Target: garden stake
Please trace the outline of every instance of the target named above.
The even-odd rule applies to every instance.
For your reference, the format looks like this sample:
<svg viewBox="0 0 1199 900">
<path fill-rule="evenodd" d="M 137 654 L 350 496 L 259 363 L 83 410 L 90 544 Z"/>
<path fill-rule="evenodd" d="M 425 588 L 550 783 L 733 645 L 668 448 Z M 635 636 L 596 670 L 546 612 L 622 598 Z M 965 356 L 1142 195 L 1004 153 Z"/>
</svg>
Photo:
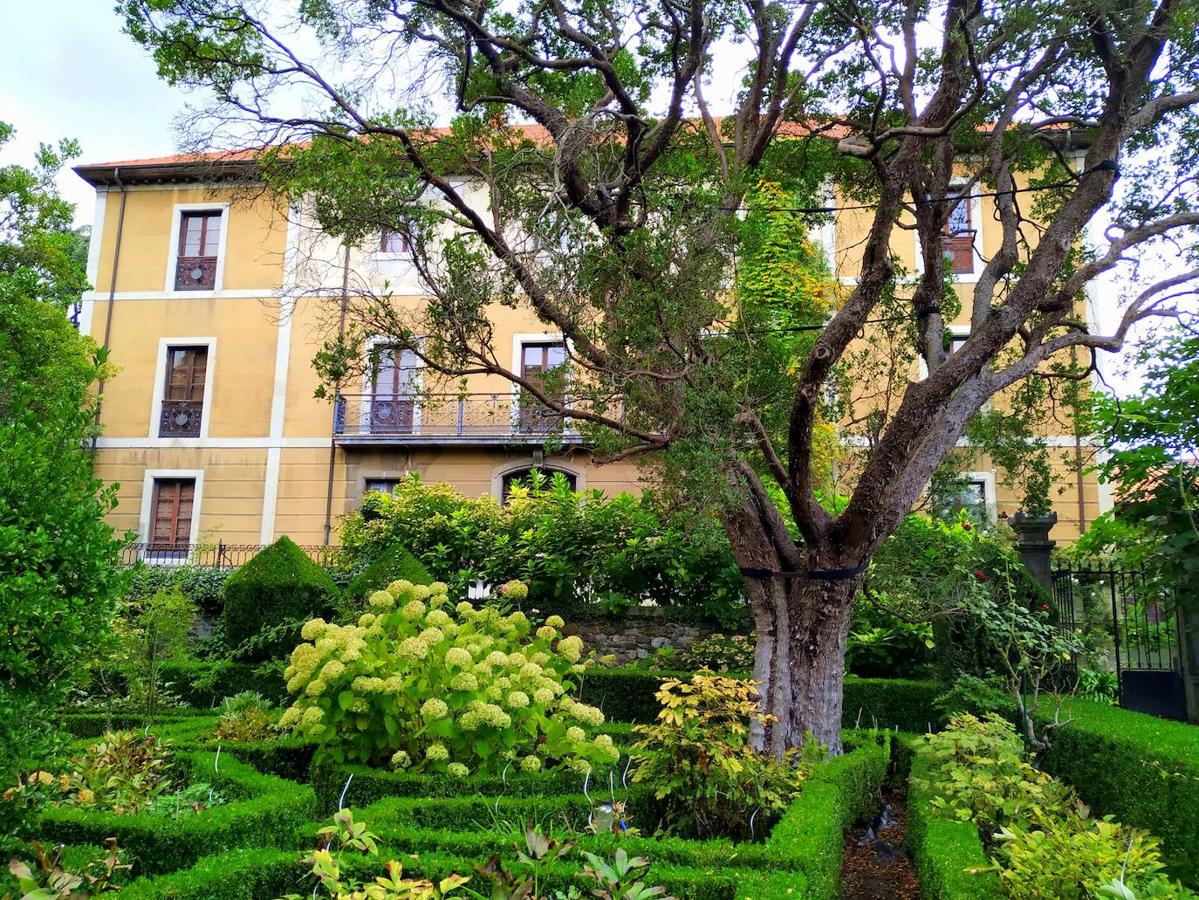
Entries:
<svg viewBox="0 0 1199 900">
<path fill-rule="evenodd" d="M 353 778 L 353 773 L 351 773 L 348 778 L 339 798 L 338 809 L 340 810 L 344 808 L 344 798 Z"/>
<path fill-rule="evenodd" d="M 219 758 L 221 750 L 221 746 L 218 742 L 218 744 L 214 758 L 214 772 L 219 773 Z"/>
</svg>

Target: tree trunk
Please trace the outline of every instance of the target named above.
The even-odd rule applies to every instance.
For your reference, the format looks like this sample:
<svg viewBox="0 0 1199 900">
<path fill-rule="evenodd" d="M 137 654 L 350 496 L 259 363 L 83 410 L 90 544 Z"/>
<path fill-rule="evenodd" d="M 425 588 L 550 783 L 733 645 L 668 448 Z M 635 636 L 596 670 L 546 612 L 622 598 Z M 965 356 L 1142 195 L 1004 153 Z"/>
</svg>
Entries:
<svg viewBox="0 0 1199 900">
<path fill-rule="evenodd" d="M 787 747 L 797 747 L 812 739 L 827 747 L 831 754 L 840 755 L 843 705 L 843 678 L 847 640 L 853 606 L 860 577 L 834 581 L 809 578 L 801 574 L 791 595 L 789 642 L 791 661 L 788 693 L 791 699 L 784 740 Z"/>
<path fill-rule="evenodd" d="M 849 568 L 854 563 L 840 564 L 833 555 L 802 553 L 781 526 L 776 508 L 751 499 L 743 508 L 726 513 L 724 523 L 737 561 L 742 569 L 755 628 L 754 678 L 760 685 L 761 709 L 770 719 L 767 725 L 756 724 L 750 733 L 754 746 L 780 756 L 785 750 L 802 746 L 807 738 L 817 740 L 833 754 L 840 754 L 844 659 L 851 614 L 860 576 L 836 581 L 810 577 L 811 571 Z"/>
</svg>

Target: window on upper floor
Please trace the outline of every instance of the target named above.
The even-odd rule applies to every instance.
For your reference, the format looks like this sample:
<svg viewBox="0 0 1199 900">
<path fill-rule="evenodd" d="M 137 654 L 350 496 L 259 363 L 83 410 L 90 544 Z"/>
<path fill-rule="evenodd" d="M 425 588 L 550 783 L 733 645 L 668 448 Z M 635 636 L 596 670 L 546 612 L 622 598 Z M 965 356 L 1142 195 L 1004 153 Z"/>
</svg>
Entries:
<svg viewBox="0 0 1199 900">
<path fill-rule="evenodd" d="M 200 437 L 204 413 L 204 398 L 209 352 L 208 346 L 167 346 L 161 409 L 159 415 L 159 437 Z"/>
<path fill-rule="evenodd" d="M 947 344 L 946 348 L 948 356 L 952 356 L 962 348 L 969 338 L 970 334 L 950 334 L 947 339 Z"/>
<path fill-rule="evenodd" d="M 975 259 L 974 255 L 975 225 L 972 221 L 972 201 L 970 197 L 951 193 L 947 195 L 947 202 L 956 202 L 946 223 L 943 240 L 943 249 L 953 274 L 973 274 Z"/>
<path fill-rule="evenodd" d="M 158 478 L 153 481 L 153 492 L 148 537 L 147 554 L 187 554 L 190 545 L 196 485 L 195 478 Z"/>
<path fill-rule="evenodd" d="M 179 232 L 174 285 L 175 290 L 214 290 L 216 285 L 223 214 L 221 210 L 188 211 L 180 212 Z"/>
<path fill-rule="evenodd" d="M 409 233 L 398 229 L 385 229 L 381 231 L 378 251 L 383 254 L 402 256 L 411 256 L 412 248 Z"/>
</svg>

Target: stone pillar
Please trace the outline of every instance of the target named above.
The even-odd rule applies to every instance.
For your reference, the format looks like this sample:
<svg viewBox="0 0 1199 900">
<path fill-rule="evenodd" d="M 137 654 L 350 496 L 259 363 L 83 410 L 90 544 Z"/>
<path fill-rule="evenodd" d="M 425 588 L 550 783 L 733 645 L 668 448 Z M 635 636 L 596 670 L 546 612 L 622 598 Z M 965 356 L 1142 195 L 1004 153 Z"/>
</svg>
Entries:
<svg viewBox="0 0 1199 900">
<path fill-rule="evenodd" d="M 1058 520 L 1055 512 L 1040 516 L 1029 516 L 1019 510 L 1007 520 L 1017 535 L 1017 547 L 1020 558 L 1028 571 L 1052 597 L 1053 589 L 1051 562 L 1051 552 L 1055 545 L 1054 541 L 1049 538 L 1049 532 Z"/>
</svg>

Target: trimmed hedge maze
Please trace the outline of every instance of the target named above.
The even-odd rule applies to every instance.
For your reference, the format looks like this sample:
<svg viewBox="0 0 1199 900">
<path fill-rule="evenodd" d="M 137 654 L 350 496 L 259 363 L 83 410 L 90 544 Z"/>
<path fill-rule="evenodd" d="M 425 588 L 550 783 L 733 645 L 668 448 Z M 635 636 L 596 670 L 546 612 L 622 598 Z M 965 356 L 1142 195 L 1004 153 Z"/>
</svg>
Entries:
<svg viewBox="0 0 1199 900">
<path fill-rule="evenodd" d="M 854 749 L 814 769 L 797 801 L 785 812 L 764 842 L 750 843 L 588 834 L 578 839 L 582 849 L 609 856 L 619 847 L 652 860 L 646 883 L 660 884 L 680 900 L 716 900 L 838 897 L 844 829 L 873 810 L 889 765 L 890 736 L 864 733 L 849 736 Z M 489 782 L 417 776 L 386 777 L 355 767 L 314 768 L 313 783 L 324 797 L 347 780 L 359 789 L 353 807 L 355 819 L 366 824 L 381 839 L 379 856 L 347 859 L 346 868 L 364 877 L 382 873 L 383 859 L 403 859 L 406 873 L 438 879 L 454 873 L 472 874 L 474 867 L 498 853 L 509 860 L 526 823 L 557 821 L 583 831 L 596 802 L 609 797 L 606 778 L 584 795 L 579 776 L 547 773 Z M 163 858 L 180 863 L 173 872 L 140 879 L 124 892 L 132 898 L 205 898 L 268 898 L 306 889 L 302 848 L 310 847 L 320 822 L 312 816 L 293 818 L 286 827 L 261 829 L 257 838 L 242 830 L 211 856 L 187 859 L 174 844 Z M 643 786 L 633 785 L 631 790 L 615 789 L 626 798 L 631 820 L 652 823 L 655 800 Z M 546 867 L 544 888 L 567 887 L 578 877 L 578 866 L 559 863 Z M 69 835 L 72 842 L 96 843 L 96 831 L 82 830 Z M 130 840 L 140 839 L 131 829 L 123 830 Z M 165 872 L 167 866 L 156 866 L 151 872 Z M 248 767 L 235 765 L 239 776 Z M 65 828 L 57 836 L 68 840 Z M 203 763 L 209 755 L 196 753 Z"/>
</svg>

